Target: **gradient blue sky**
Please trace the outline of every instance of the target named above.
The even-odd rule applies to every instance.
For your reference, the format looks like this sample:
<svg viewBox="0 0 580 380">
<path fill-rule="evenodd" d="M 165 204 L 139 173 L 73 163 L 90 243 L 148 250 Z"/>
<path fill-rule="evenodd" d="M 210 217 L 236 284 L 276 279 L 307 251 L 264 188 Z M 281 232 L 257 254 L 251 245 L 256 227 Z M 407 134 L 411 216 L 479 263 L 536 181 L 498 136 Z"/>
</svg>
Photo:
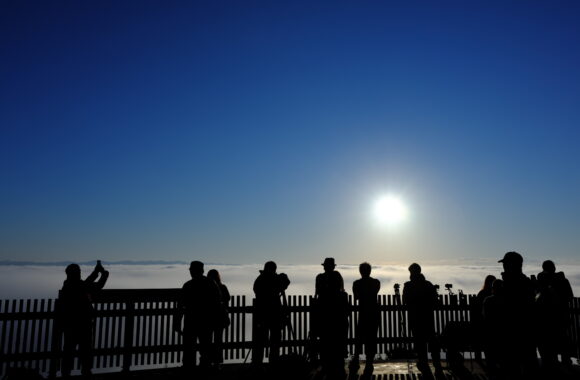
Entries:
<svg viewBox="0 0 580 380">
<path fill-rule="evenodd" d="M 124 1 L 45 2 L 3 1 L 0 5 L 0 259 L 9 260 L 170 259 L 230 263 L 260 263 L 270 259 L 289 264 L 312 264 L 332 255 L 341 263 L 375 263 L 500 258 L 506 250 L 519 250 L 526 258 L 575 261 L 580 247 L 580 2 L 573 1 L 429 1 L 333 2 L 294 1 L 203 1 L 194 2 Z M 409 219 L 397 228 L 376 227 L 370 214 L 373 201 L 383 193 L 396 193 L 409 205 Z"/>
</svg>

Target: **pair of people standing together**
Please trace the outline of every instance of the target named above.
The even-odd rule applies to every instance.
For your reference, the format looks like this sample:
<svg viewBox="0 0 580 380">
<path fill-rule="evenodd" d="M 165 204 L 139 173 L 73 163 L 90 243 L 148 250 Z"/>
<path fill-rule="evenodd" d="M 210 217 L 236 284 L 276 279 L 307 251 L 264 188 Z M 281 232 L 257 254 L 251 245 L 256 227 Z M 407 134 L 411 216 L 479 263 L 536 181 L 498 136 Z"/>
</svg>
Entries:
<svg viewBox="0 0 580 380">
<path fill-rule="evenodd" d="M 181 295 L 178 301 L 173 323 L 173 329 L 183 335 L 184 346 L 183 351 L 183 365 L 185 370 L 192 370 L 196 364 L 196 354 L 195 345 L 199 340 L 200 366 L 206 368 L 223 362 L 221 345 L 223 337 L 223 330 L 230 324 L 227 308 L 230 298 L 229 290 L 221 281 L 219 274 L 216 270 L 210 270 L 207 276 L 204 276 L 204 264 L 199 261 L 192 261 L 189 270 L 192 279 L 183 284 Z M 182 330 L 182 318 L 184 321 Z"/>
<path fill-rule="evenodd" d="M 315 295 L 312 306 L 311 340 L 316 342 L 316 352 L 319 353 L 323 371 L 332 376 L 344 373 L 344 359 L 346 355 L 349 309 L 348 295 L 345 291 L 343 278 L 336 269 L 334 258 L 326 258 L 323 263 L 324 271 L 315 278 Z M 290 282 L 284 273 L 276 274 L 276 264 L 270 261 L 266 263 L 263 270 L 254 283 L 254 290 L 256 297 L 254 346 L 252 363 L 262 364 L 264 347 L 269 337 L 270 361 L 276 361 L 279 356 L 280 333 L 284 325 L 285 314 L 282 309 L 281 299 Z M 359 357 L 364 343 L 367 360 L 366 371 L 372 371 L 372 362 L 376 352 L 376 339 L 380 313 L 377 297 L 380 287 L 379 280 L 371 278 L 371 265 L 363 262 L 359 267 L 361 278 L 353 283 L 354 298 L 359 301 L 359 318 L 356 330 L 357 341 L 355 358 Z"/>
</svg>

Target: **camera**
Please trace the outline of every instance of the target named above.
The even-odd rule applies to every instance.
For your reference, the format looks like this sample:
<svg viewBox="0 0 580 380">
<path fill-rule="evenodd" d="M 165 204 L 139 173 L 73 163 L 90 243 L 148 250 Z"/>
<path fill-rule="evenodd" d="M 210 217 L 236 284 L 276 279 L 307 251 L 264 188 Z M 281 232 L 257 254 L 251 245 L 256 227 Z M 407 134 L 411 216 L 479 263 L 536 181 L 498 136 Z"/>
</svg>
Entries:
<svg viewBox="0 0 580 380">
<path fill-rule="evenodd" d="M 448 283 L 449 284 L 445 284 L 445 288 L 448 290 L 452 289 L 453 285 Z"/>
<path fill-rule="evenodd" d="M 400 288 L 400 284 L 399 283 L 395 283 L 394 285 L 394 289 L 397 290 L 401 289 Z"/>
<path fill-rule="evenodd" d="M 277 275 L 277 277 L 284 292 L 287 289 L 290 283 L 290 281 L 288 277 L 285 273 L 281 273 Z"/>
</svg>

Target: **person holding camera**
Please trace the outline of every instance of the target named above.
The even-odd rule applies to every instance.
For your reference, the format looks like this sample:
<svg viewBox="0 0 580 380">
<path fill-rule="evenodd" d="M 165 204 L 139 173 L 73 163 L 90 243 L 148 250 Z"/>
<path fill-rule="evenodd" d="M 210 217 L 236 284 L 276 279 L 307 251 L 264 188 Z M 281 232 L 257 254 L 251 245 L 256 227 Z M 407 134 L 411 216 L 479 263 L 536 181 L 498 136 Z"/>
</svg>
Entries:
<svg viewBox="0 0 580 380">
<path fill-rule="evenodd" d="M 74 263 L 67 266 L 65 270 L 67 277 L 59 294 L 57 310 L 58 318 L 64 337 L 63 358 L 61 372 L 62 377 L 69 377 L 73 366 L 75 347 L 79 347 L 81 366 L 81 371 L 84 376 L 90 376 L 92 372 L 92 346 L 94 311 L 92 303 L 94 294 L 103 288 L 109 276 L 109 272 L 105 270 L 99 259 L 93 271 L 85 280 L 81 280 L 81 270 L 79 265 Z"/>
<path fill-rule="evenodd" d="M 281 298 L 284 291 L 288 288 L 290 281 L 287 275 L 283 273 L 276 273 L 277 267 L 276 263 L 272 261 L 265 262 L 263 270 L 260 270 L 260 274 L 256 279 L 253 286 L 253 290 L 255 294 L 255 310 L 254 314 L 255 322 L 255 334 L 252 361 L 253 364 L 262 364 L 264 355 L 264 348 L 269 338 L 270 345 L 269 354 L 269 359 L 270 363 L 275 362 L 279 357 L 279 352 L 281 336 L 281 331 L 283 327 L 283 312 Z"/>
<path fill-rule="evenodd" d="M 410 277 L 410 281 L 405 282 L 403 289 L 403 303 L 408 307 L 408 316 L 409 326 L 412 332 L 418 357 L 417 367 L 423 373 L 432 374 L 428 362 L 427 347 L 430 350 L 437 377 L 443 374 L 442 369 L 440 355 L 440 348 L 436 338 L 434 324 L 434 311 L 438 301 L 437 291 L 434 285 L 425 279 L 425 276 L 421 272 L 420 264 L 414 263 L 409 266 Z"/>
</svg>

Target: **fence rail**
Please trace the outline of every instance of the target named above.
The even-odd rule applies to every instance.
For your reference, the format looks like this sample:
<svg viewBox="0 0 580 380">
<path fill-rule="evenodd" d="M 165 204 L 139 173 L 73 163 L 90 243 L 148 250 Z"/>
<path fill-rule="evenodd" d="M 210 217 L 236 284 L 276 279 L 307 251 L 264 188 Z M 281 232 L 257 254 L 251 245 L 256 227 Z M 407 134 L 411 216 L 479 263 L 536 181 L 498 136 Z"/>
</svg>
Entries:
<svg viewBox="0 0 580 380">
<path fill-rule="evenodd" d="M 94 334 L 94 368 L 99 369 L 122 370 L 127 371 L 136 366 L 173 366 L 181 364 L 182 346 L 181 336 L 173 331 L 172 316 L 180 289 L 135 289 L 131 290 L 102 290 L 94 300 L 96 312 Z M 0 300 L 0 376 L 4 375 L 8 366 L 34 368 L 53 377 L 58 373 L 61 355 L 62 337 L 55 319 L 56 300 L 52 299 Z M 377 353 L 389 355 L 412 348 L 411 335 L 406 323 L 407 315 L 406 308 L 401 306 L 394 295 L 379 295 L 381 315 L 378 333 Z M 252 317 L 253 307 L 244 296 L 233 296 L 229 308 L 231 323 L 224 331 L 224 359 L 228 362 L 239 362 L 245 359 L 252 345 Z M 293 295 L 287 297 L 287 308 L 292 329 L 286 328 L 282 334 L 282 353 L 296 352 L 305 354 L 309 341 L 311 296 Z M 435 313 L 435 326 L 437 334 L 441 334 L 450 322 L 470 322 L 470 307 L 473 296 L 441 295 L 440 304 Z M 580 348 L 580 298 L 574 298 L 570 305 L 571 322 L 568 335 L 575 345 L 577 358 Z M 348 333 L 348 353 L 354 353 L 354 328 L 358 315 L 358 306 L 350 300 L 352 305 Z M 77 359 L 75 369 L 79 364 Z"/>
</svg>

